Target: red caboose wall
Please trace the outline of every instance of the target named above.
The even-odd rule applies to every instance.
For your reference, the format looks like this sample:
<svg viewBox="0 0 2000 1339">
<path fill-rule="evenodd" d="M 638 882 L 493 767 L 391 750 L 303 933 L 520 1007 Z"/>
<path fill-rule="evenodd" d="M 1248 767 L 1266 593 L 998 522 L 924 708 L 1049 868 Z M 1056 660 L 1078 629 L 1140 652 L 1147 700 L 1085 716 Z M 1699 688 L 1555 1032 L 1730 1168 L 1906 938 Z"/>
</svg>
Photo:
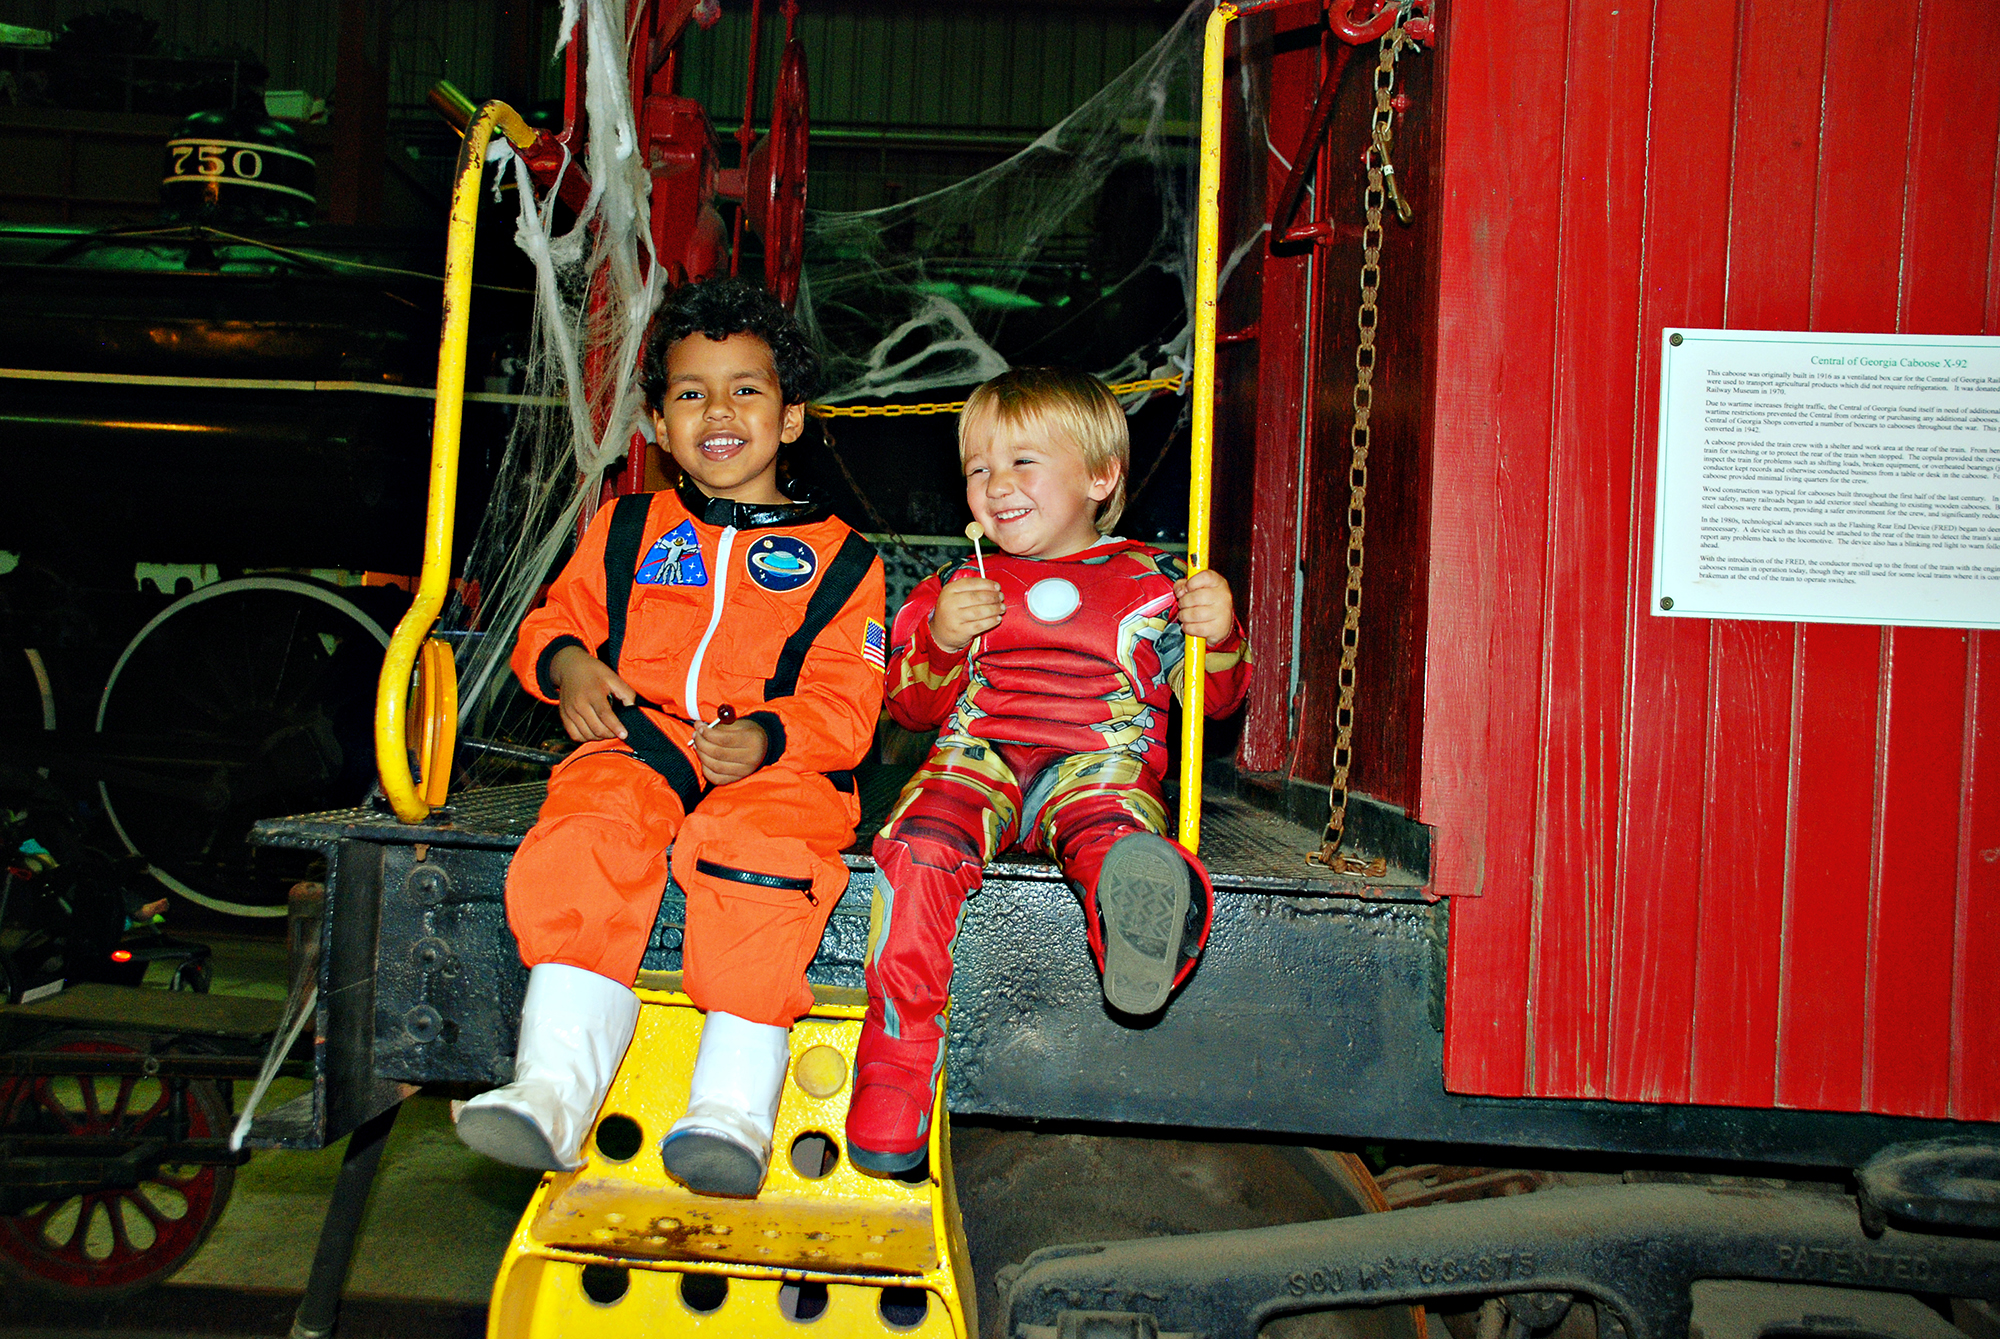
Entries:
<svg viewBox="0 0 2000 1339">
<path fill-rule="evenodd" d="M 1648 614 L 1660 336 L 1665 326 L 2000 334 L 2000 242 L 1995 189 L 2000 122 L 2000 7 L 1858 0 L 1466 0 L 1446 5 L 1429 596 L 1420 818 L 1436 828 L 1436 891 L 1453 896 L 1446 1086 L 1467 1093 L 1836 1109 L 1979 1120 L 2000 1116 L 2000 633 L 1659 618 Z"/>
</svg>

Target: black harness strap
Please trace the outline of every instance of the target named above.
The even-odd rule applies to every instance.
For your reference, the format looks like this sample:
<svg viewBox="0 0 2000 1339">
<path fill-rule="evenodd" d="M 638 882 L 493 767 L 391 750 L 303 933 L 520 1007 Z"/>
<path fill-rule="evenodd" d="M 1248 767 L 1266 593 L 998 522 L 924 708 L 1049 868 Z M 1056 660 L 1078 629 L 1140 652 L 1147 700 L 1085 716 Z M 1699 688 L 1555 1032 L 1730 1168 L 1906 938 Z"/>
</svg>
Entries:
<svg viewBox="0 0 2000 1339">
<path fill-rule="evenodd" d="M 665 779 L 681 800 L 684 813 L 692 813 L 705 793 L 701 779 L 686 756 L 638 706 L 626 706 L 613 701 L 614 713 L 627 731 L 626 742 L 636 756 Z"/>
<path fill-rule="evenodd" d="M 876 558 L 876 548 L 859 534 L 851 531 L 809 600 L 802 625 L 785 641 L 773 676 L 766 681 L 765 697 L 793 695 L 806 653 L 858 587 Z M 604 555 L 607 638 L 597 652 L 597 658 L 615 671 L 622 651 L 635 579 L 650 510 L 651 494 L 628 494 L 616 500 Z M 640 708 L 661 709 L 643 697 L 633 706 L 612 703 L 634 754 L 664 778 L 682 801 L 684 812 L 692 812 L 706 791 L 701 778 L 682 750 Z M 854 787 L 852 772 L 826 774 L 837 789 L 852 794 Z"/>
<path fill-rule="evenodd" d="M 651 494 L 622 495 L 615 504 L 605 548 L 605 592 L 608 632 L 606 640 L 597 652 L 597 658 L 615 671 L 622 651 L 632 593 L 651 503 Z M 692 813 L 704 793 L 703 782 L 685 755 L 640 708 L 658 706 L 642 698 L 630 707 L 613 701 L 612 708 L 627 732 L 626 742 L 636 756 L 664 778 L 680 798 L 685 813 Z"/>
<path fill-rule="evenodd" d="M 809 601 L 802 624 L 784 643 L 773 674 L 765 682 L 765 700 L 794 695 L 806 654 L 858 588 L 878 556 L 875 547 L 859 533 L 850 531 Z"/>
<path fill-rule="evenodd" d="M 608 626 L 607 639 L 597 652 L 597 658 L 615 671 L 622 651 L 632 591 L 652 498 L 649 493 L 623 495 L 616 501 L 605 549 L 605 592 Z"/>
</svg>

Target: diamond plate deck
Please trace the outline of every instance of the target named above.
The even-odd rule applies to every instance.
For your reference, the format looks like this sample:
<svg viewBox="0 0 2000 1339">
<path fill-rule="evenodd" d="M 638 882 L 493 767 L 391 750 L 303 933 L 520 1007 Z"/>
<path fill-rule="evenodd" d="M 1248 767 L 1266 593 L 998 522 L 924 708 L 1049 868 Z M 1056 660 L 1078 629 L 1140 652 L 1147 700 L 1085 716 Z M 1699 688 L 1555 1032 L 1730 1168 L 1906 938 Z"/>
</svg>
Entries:
<svg viewBox="0 0 2000 1339">
<path fill-rule="evenodd" d="M 1312 895 L 1404 898 L 1422 895 L 1423 873 L 1391 865 L 1385 875 L 1367 879 L 1338 876 L 1306 859 L 1317 848 L 1319 833 L 1239 798 L 1212 795 L 1204 801 L 1202 856 L 1216 888 Z M 264 844 L 315 847 L 350 838 L 395 845 L 427 845 L 487 849 L 514 849 L 532 824 L 546 790 L 543 783 L 527 783 L 464 793 L 419 824 L 404 824 L 386 810 L 365 806 L 259 822 L 251 839 Z M 860 773 L 864 813 L 857 840 L 845 855 L 851 870 L 872 870 L 868 844 L 898 795 L 905 772 L 875 766 Z M 1059 875 L 1047 857 L 1012 854 L 992 863 L 992 878 L 1058 879 Z"/>
</svg>

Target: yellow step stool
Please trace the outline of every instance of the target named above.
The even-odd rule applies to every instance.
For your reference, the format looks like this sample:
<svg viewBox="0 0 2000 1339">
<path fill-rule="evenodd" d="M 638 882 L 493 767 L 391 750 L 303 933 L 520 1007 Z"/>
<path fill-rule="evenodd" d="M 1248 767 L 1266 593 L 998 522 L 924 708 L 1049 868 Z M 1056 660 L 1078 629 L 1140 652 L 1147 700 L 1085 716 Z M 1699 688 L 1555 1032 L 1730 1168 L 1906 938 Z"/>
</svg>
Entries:
<svg viewBox="0 0 2000 1339">
<path fill-rule="evenodd" d="M 902 1335 L 971 1339 L 977 1332 L 972 1278 L 951 1177 L 947 1117 L 940 1094 L 931 1128 L 928 1179 L 913 1184 L 863 1175 L 844 1155 L 844 1126 L 865 997 L 861 991 L 815 986 L 815 1007 L 791 1032 L 792 1061 L 777 1120 L 770 1171 L 757 1199 L 739 1200 L 694 1195 L 664 1175 L 657 1144 L 684 1109 L 703 1016 L 679 990 L 678 973 L 641 973 L 638 1029 L 585 1148 L 588 1161 L 579 1172 L 546 1175 L 519 1223 L 498 1274 L 489 1310 L 488 1339 L 618 1336 L 634 1339 L 689 1335 L 798 1336 L 805 1321 L 817 1337 Z"/>
</svg>

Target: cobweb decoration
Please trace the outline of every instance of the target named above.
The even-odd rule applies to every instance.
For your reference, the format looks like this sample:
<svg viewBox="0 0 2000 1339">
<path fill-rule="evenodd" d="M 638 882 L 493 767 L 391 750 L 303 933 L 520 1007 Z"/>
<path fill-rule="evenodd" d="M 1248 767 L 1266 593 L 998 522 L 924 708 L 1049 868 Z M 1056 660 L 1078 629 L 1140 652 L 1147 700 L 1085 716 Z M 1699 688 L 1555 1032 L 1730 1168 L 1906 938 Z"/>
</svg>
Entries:
<svg viewBox="0 0 2000 1339">
<path fill-rule="evenodd" d="M 517 697 L 506 666 L 515 631 L 597 498 L 599 475 L 625 453 L 631 431 L 643 414 L 637 374 L 646 329 L 660 296 L 660 267 L 651 264 L 650 178 L 639 154 L 627 76 L 629 39 L 622 0 L 565 0 L 558 52 L 571 40 L 584 43 L 584 98 L 589 134 L 583 167 L 592 187 L 585 205 L 568 231 L 553 235 L 556 190 L 538 196 L 525 166 L 496 137 L 498 172 L 512 172 L 519 204 L 515 241 L 535 265 L 537 294 L 521 388 L 529 400 L 517 412 L 485 514 L 469 548 L 462 581 L 440 620 L 439 632 L 456 643 L 462 718 L 471 735 L 493 733 L 495 701 Z"/>
<path fill-rule="evenodd" d="M 868 211 L 808 213 L 805 278 L 799 308 L 828 354 L 828 403 L 910 396 L 954 399 L 1009 366 L 1045 363 L 1084 367 L 1115 383 L 1184 371 L 1193 298 L 1192 257 L 1202 36 L 1210 0 L 1197 0 L 1148 52 L 1086 103 L 1015 156 L 957 184 L 893 205 Z"/>
<path fill-rule="evenodd" d="M 1185 371 L 1193 297 L 1193 231 L 1202 32 L 1211 0 L 1196 0 L 1166 35 L 1119 77 L 1019 154 L 964 181 L 879 210 L 808 213 L 805 270 L 797 311 L 827 357 L 829 404 L 896 396 L 955 399 L 1009 366 L 1048 363 L 1087 368 L 1114 383 Z M 584 41 L 590 201 L 574 228 L 552 236 L 553 191 L 538 196 L 519 162 L 499 165 L 520 186 L 517 242 L 536 264 L 538 298 L 520 388 L 532 401 L 519 408 L 484 517 L 439 631 L 457 645 L 463 729 L 468 736 L 523 737 L 532 707 L 506 668 L 517 628 L 596 501 L 600 473 L 623 454 L 632 431 L 647 431 L 635 376 L 645 328 L 661 296 L 638 259 L 650 246 L 647 175 L 635 152 L 623 0 L 565 0 L 561 42 Z M 1247 70 L 1237 92 L 1253 127 L 1263 125 L 1261 94 Z M 507 774 L 477 761 L 465 783 L 477 786 Z M 1226 255 L 1240 259 L 1257 238 L 1225 238 Z"/>
</svg>

